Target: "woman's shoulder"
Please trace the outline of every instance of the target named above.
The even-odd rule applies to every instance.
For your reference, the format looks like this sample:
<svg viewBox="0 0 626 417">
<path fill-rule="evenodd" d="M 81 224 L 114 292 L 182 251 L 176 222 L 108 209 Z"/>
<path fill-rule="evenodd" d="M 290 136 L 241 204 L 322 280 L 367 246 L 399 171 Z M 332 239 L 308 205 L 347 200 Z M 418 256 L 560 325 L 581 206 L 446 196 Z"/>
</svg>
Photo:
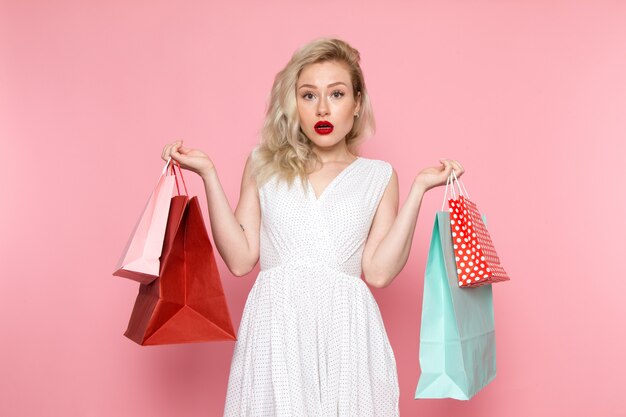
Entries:
<svg viewBox="0 0 626 417">
<path fill-rule="evenodd" d="M 386 160 L 382 159 L 370 158 L 362 157 L 368 164 L 371 168 L 371 172 L 374 178 L 386 187 L 389 183 L 394 174 L 395 170 L 390 162 Z"/>
<path fill-rule="evenodd" d="M 393 170 L 393 167 L 391 163 L 386 160 L 360 156 L 360 158 L 372 166 L 380 169 L 387 170 Z"/>
</svg>

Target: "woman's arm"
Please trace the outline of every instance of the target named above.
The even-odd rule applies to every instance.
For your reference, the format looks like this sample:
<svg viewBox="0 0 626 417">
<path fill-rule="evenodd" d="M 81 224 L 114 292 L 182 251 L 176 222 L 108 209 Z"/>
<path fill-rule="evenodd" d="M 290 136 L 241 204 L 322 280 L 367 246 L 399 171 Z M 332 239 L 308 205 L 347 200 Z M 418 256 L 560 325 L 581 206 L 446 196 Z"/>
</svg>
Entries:
<svg viewBox="0 0 626 417">
<path fill-rule="evenodd" d="M 234 214 L 221 186 L 214 164 L 208 156 L 200 150 L 183 147 L 181 140 L 165 145 L 162 154 L 162 159 L 167 161 L 170 157 L 180 164 L 180 167 L 194 172 L 201 176 L 204 183 L 213 238 L 217 249 L 230 271 L 237 276 L 245 275 L 255 266 L 259 257 L 260 204 L 255 180 L 251 175 L 252 167 L 252 153 L 247 158 L 243 175 L 239 202 Z"/>
<path fill-rule="evenodd" d="M 421 204 L 425 191 L 419 184 L 413 183 L 409 194 L 405 203 L 398 213 L 399 197 L 399 190 L 397 173 L 394 168 L 388 185 L 382 197 L 374 217 L 362 259 L 362 267 L 366 282 L 373 287 L 382 288 L 388 286 L 404 267 L 408 259 L 419 212 Z"/>
<path fill-rule="evenodd" d="M 456 160 L 442 159 L 440 167 L 430 167 L 423 170 L 417 175 L 412 185 L 408 197 L 398 214 L 399 203 L 397 174 L 394 168 L 388 185 L 382 197 L 373 221 L 363 254 L 362 261 L 362 268 L 367 283 L 377 288 L 383 288 L 389 285 L 405 266 L 409 255 L 421 204 L 425 193 L 430 189 L 444 184 L 454 168 L 458 178 L 464 173 L 464 169 Z"/>
<path fill-rule="evenodd" d="M 205 187 L 211 228 L 216 247 L 229 270 L 236 276 L 242 276 L 248 274 L 254 267 L 259 259 L 260 233 L 260 204 L 255 179 L 250 175 L 251 169 L 251 156 L 247 157 L 241 185 L 239 202 L 234 214 L 221 185 L 216 171 L 214 167 L 200 173 Z"/>
</svg>

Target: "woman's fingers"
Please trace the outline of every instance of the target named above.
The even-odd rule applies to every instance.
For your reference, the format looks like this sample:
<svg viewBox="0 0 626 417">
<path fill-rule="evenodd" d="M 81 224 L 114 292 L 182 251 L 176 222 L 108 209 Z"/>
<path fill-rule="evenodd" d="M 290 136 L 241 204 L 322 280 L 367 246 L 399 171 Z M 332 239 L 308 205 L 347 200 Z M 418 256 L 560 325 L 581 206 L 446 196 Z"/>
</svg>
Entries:
<svg viewBox="0 0 626 417">
<path fill-rule="evenodd" d="M 446 177 L 451 174 L 452 166 L 449 160 L 445 159 L 441 159 L 440 162 L 444 163 L 444 167 L 443 174 L 444 172 Z"/>
<path fill-rule="evenodd" d="M 181 157 L 185 157 L 179 151 L 179 149 L 180 145 L 176 144 L 172 146 L 171 151 L 170 151 L 172 156 L 176 158 L 178 161 Z"/>
<path fill-rule="evenodd" d="M 167 155 L 168 157 L 172 157 L 172 159 L 177 160 L 177 157 L 174 152 L 174 146 L 175 145 L 171 144 L 168 146 Z"/>
<path fill-rule="evenodd" d="M 459 175 L 460 171 L 460 170 L 459 166 L 457 162 L 453 160 L 450 161 L 450 162 L 454 170 L 455 174 Z"/>
<path fill-rule="evenodd" d="M 460 177 L 464 172 L 465 171 L 461 164 L 458 161 L 454 160 L 452 161 L 455 167 L 455 171 L 458 177 Z"/>
<path fill-rule="evenodd" d="M 163 149 L 162 156 L 163 159 L 166 160 L 170 157 L 170 149 L 172 145 L 170 144 L 166 144 Z"/>
<path fill-rule="evenodd" d="M 440 161 L 447 163 L 446 167 L 448 168 L 454 169 L 454 171 L 457 176 L 461 176 L 465 171 L 463 167 L 459 162 L 455 160 L 441 159 Z"/>
<path fill-rule="evenodd" d="M 457 177 L 460 177 L 463 173 L 465 171 L 463 167 L 458 161 L 442 158 L 438 160 L 442 165 L 435 167 L 429 167 L 422 170 L 415 179 L 424 186 L 426 190 L 428 190 L 436 186 L 445 185 L 454 170 Z"/>
<path fill-rule="evenodd" d="M 162 153 L 162 157 L 166 162 L 169 157 L 173 157 L 171 158 L 177 161 L 180 154 L 174 154 L 175 151 L 181 146 L 182 146 L 182 140 L 178 140 L 178 141 L 165 145 L 165 146 Z"/>
</svg>

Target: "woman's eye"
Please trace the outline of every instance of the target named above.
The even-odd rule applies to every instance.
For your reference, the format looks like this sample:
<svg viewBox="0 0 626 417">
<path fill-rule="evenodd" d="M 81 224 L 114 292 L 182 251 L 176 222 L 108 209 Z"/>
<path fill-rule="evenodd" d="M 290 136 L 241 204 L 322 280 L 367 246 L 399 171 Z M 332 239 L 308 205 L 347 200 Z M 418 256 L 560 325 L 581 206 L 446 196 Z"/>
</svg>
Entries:
<svg viewBox="0 0 626 417">
<path fill-rule="evenodd" d="M 340 90 L 336 90 L 332 92 L 331 95 L 334 98 L 340 98 L 346 94 L 342 91 Z M 314 96 L 311 92 L 307 92 L 302 95 L 302 98 L 309 100 L 313 98 L 314 98 Z"/>
</svg>

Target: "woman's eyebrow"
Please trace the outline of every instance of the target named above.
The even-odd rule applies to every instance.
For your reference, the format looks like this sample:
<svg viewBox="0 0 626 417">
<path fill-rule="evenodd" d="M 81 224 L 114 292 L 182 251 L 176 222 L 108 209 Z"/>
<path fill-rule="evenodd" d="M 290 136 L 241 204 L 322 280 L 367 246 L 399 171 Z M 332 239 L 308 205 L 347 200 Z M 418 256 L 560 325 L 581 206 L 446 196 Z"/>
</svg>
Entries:
<svg viewBox="0 0 626 417">
<path fill-rule="evenodd" d="M 317 87 L 309 84 L 304 84 L 297 88 L 300 89 L 306 87 L 314 89 L 318 88 Z M 328 85 L 327 88 L 337 85 L 342 84 L 346 86 L 348 86 L 343 82 L 336 82 Z"/>
</svg>

